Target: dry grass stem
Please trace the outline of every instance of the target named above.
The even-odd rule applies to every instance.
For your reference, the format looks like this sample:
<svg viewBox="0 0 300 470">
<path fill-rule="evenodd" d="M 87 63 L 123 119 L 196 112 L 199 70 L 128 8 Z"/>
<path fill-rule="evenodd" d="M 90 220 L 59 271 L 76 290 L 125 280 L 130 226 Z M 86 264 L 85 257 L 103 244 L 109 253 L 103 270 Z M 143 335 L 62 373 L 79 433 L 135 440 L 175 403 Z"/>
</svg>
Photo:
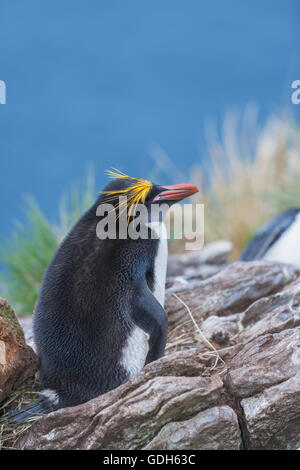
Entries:
<svg viewBox="0 0 300 470">
<path fill-rule="evenodd" d="M 215 356 L 216 358 L 215 363 L 211 370 L 215 369 L 215 368 L 220 360 L 225 366 L 225 363 L 218 353 L 218 351 L 213 345 L 205 336 L 202 332 L 194 318 L 190 309 L 184 301 L 178 296 L 174 293 L 173 294 L 176 298 L 186 309 L 196 329 L 196 330 L 202 339 L 204 341 L 211 351 L 203 354 L 211 354 Z"/>
</svg>

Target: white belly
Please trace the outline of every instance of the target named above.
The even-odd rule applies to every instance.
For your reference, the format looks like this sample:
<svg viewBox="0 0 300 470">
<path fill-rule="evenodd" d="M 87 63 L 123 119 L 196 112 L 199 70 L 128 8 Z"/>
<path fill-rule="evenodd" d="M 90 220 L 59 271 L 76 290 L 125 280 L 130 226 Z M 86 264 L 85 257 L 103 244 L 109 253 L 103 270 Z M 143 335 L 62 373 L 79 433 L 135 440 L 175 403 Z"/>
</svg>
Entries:
<svg viewBox="0 0 300 470">
<path fill-rule="evenodd" d="M 166 227 L 164 223 L 161 223 L 155 227 L 153 224 L 150 229 L 159 230 L 160 237 L 158 243 L 158 248 L 154 263 L 154 277 L 153 294 L 161 305 L 164 306 L 165 294 L 165 289 L 167 266 L 168 253 L 167 232 Z"/>
<path fill-rule="evenodd" d="M 122 355 L 121 364 L 129 374 L 131 376 L 141 371 L 144 366 L 146 358 L 148 351 L 148 343 L 149 335 L 140 328 L 139 327 L 135 327 L 130 334 L 122 351 Z"/>
<path fill-rule="evenodd" d="M 121 364 L 129 374 L 131 376 L 141 371 L 144 366 L 149 347 L 148 346 L 149 335 L 140 328 L 139 327 L 135 327 L 130 334 L 122 351 L 122 355 Z M 165 225 L 162 223 L 151 223 L 147 225 L 153 230 L 160 234 L 158 248 L 154 264 L 154 279 L 153 294 L 161 305 L 164 307 L 166 274 L 167 268 L 168 247 L 167 242 L 167 231 Z"/>
<path fill-rule="evenodd" d="M 264 260 L 275 261 L 293 264 L 300 267 L 300 214 L 298 214 L 292 224 L 280 238 L 279 240 L 274 243 L 266 253 L 263 258 Z"/>
</svg>

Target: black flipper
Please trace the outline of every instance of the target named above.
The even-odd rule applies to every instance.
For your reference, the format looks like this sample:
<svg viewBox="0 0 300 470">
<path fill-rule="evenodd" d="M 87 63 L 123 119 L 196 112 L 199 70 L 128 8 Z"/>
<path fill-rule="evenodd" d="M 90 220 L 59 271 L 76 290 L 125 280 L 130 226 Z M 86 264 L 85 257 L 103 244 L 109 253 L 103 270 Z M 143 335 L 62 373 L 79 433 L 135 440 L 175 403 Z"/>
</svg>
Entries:
<svg viewBox="0 0 300 470">
<path fill-rule="evenodd" d="M 134 299 L 133 312 L 132 316 L 137 326 L 144 330 L 150 336 L 149 341 L 149 350 L 147 355 L 145 365 L 159 358 L 163 355 L 166 345 L 168 324 L 167 315 L 164 309 L 154 296 L 147 284 L 146 279 L 140 279 L 134 283 L 135 294 Z"/>
<path fill-rule="evenodd" d="M 40 418 L 40 417 L 55 410 L 52 405 L 48 400 L 41 396 L 38 400 L 30 404 L 29 404 L 18 410 L 9 413 L 1 420 L 7 420 L 11 423 L 25 423 L 33 421 Z"/>
<path fill-rule="evenodd" d="M 282 234 L 294 221 L 297 215 L 300 211 L 300 208 L 292 208 L 278 215 L 272 219 L 261 228 L 254 236 L 250 242 L 245 249 L 240 258 L 241 261 L 251 261 L 261 259 L 266 253 L 269 248 L 279 239 Z"/>
</svg>

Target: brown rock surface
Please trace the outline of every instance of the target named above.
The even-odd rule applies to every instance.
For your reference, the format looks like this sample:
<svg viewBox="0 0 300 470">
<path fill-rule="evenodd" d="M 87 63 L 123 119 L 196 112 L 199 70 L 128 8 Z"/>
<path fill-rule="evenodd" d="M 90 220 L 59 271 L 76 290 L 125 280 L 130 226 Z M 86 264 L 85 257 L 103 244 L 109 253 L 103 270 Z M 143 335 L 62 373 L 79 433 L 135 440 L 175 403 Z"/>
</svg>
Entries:
<svg viewBox="0 0 300 470">
<path fill-rule="evenodd" d="M 243 333 L 243 339 L 247 341 L 264 334 L 268 332 L 273 333 L 279 332 L 285 329 L 292 328 L 300 325 L 300 280 L 297 281 L 286 287 L 280 292 L 269 297 L 260 299 L 248 308 L 245 312 L 242 319 L 242 325 L 245 329 Z"/>
<path fill-rule="evenodd" d="M 206 245 L 200 250 L 187 252 L 180 254 L 170 254 L 168 258 L 168 276 L 175 276 L 182 275 L 186 276 L 188 274 L 188 270 L 192 268 L 198 268 L 204 265 L 221 265 L 228 262 L 228 258 L 232 250 L 232 243 L 228 241 L 224 241 L 220 240 L 220 241 L 213 242 Z"/>
<path fill-rule="evenodd" d="M 297 449 L 300 445 L 300 335 L 299 310 L 300 272 L 295 268 L 288 265 L 259 261 L 248 263 L 234 263 L 212 277 L 203 281 L 182 279 L 168 282 L 166 307 L 169 315 L 169 336 L 165 356 L 159 360 L 147 366 L 127 383 L 108 393 L 80 406 L 57 411 L 41 419 L 22 435 L 17 444 L 18 448 L 27 449 L 237 449 L 241 448 L 260 449 Z M 185 307 L 179 299 L 183 300 L 200 328 L 200 332 L 196 328 Z"/>
<path fill-rule="evenodd" d="M 213 407 L 199 413 L 194 417 L 188 420 L 176 423 L 172 422 L 164 426 L 158 434 L 144 449 L 173 450 L 183 450 L 187 449 L 198 450 L 239 450 L 242 446 L 242 442 L 240 430 L 236 413 L 228 406 L 222 406 L 218 407 Z"/>
<path fill-rule="evenodd" d="M 296 375 L 288 380 L 265 390 L 260 394 L 242 400 L 241 404 L 244 412 L 244 420 L 246 424 L 247 440 L 248 448 L 253 449 L 294 450 L 300 446 L 300 375 Z"/>
<path fill-rule="evenodd" d="M 231 394 L 237 397 L 248 397 L 257 394 L 265 389 L 288 379 L 300 373 L 300 327 L 296 328 L 290 329 L 278 333 L 261 336 L 246 344 L 234 357 L 228 366 L 229 370 L 225 380 L 228 389 Z"/>
<path fill-rule="evenodd" d="M 212 277 L 202 281 L 192 281 L 187 286 L 170 287 L 166 296 L 166 309 L 169 313 L 169 323 L 170 327 L 188 319 L 185 309 L 172 294 L 176 293 L 183 301 L 187 303 L 194 313 L 197 319 L 204 318 L 211 315 L 225 316 L 235 313 L 241 312 L 257 300 L 276 292 L 294 280 L 298 276 L 300 271 L 290 265 L 278 264 L 267 262 L 256 261 L 250 263 L 242 262 L 238 262 L 231 265 Z"/>
<path fill-rule="evenodd" d="M 163 359 L 164 363 L 163 369 L 169 370 L 167 376 L 155 375 L 161 373 L 161 367 L 154 363 L 145 367 L 142 373 L 135 376 L 127 383 L 108 393 L 77 407 L 59 410 L 42 419 L 31 428 L 19 442 L 18 447 L 29 449 L 138 449 L 146 445 L 162 427 L 171 422 L 182 419 L 188 418 L 216 403 L 220 397 L 222 386 L 222 382 L 219 376 L 207 377 L 190 377 L 180 376 L 176 374 L 184 374 L 189 365 L 188 360 L 181 360 L 181 364 L 171 355 Z M 197 373 L 197 360 L 194 356 L 195 369 L 193 373 Z M 174 372 L 172 376 L 173 360 L 175 365 Z"/>
<path fill-rule="evenodd" d="M 30 347 L 26 345 L 24 335 L 13 310 L 5 300 L 0 297 L 0 402 L 6 398 L 9 394 L 25 380 L 29 377 L 33 376 L 38 367 L 38 358 Z"/>
</svg>

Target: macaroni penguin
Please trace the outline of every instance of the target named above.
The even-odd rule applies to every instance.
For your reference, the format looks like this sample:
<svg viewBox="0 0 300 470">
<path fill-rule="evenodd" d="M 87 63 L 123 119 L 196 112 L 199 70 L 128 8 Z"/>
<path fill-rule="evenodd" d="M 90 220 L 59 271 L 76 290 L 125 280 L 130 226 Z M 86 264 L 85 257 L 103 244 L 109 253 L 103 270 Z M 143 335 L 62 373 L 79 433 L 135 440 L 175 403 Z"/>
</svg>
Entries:
<svg viewBox="0 0 300 470">
<path fill-rule="evenodd" d="M 41 363 L 39 375 L 43 389 L 37 401 L 9 415 L 12 422 L 25 422 L 30 418 L 65 407 L 75 406 L 107 392 L 124 383 L 147 364 L 163 356 L 167 337 L 167 317 L 164 307 L 165 285 L 167 262 L 167 241 L 164 224 L 159 213 L 153 216 L 151 208 L 166 204 L 168 208 L 174 203 L 199 191 L 194 185 L 184 184 L 161 186 L 140 178 L 132 178 L 117 170 L 109 170 L 109 175 L 112 179 L 100 194 L 95 203 L 79 220 L 61 243 L 44 274 L 34 315 L 34 338 Z M 112 207 L 115 218 L 116 233 L 109 237 L 99 237 L 99 221 L 104 222 L 110 210 L 99 216 L 99 208 Z M 138 204 L 144 209 L 144 216 L 138 219 L 149 238 L 128 237 L 130 223 L 137 222 Z M 121 221 L 125 212 L 127 237 L 120 234 Z"/>
</svg>

